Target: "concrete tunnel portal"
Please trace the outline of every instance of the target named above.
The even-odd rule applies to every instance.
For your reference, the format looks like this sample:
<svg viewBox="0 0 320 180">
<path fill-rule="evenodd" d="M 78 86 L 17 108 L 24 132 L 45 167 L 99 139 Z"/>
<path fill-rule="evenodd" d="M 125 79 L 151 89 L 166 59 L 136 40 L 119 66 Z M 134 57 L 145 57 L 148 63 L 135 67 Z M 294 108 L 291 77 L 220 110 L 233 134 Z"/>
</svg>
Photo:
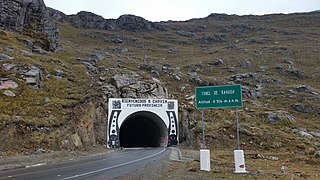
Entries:
<svg viewBox="0 0 320 180">
<path fill-rule="evenodd" d="M 133 114 L 127 117 L 122 124 L 120 128 L 119 134 L 120 138 L 120 147 L 128 148 L 133 147 L 156 147 L 165 146 L 166 144 L 165 139 L 166 141 L 168 133 L 166 126 L 160 117 L 150 112 L 145 111 L 141 111 Z"/>
<path fill-rule="evenodd" d="M 177 100 L 157 99 L 130 99 L 110 98 L 109 101 L 108 117 L 107 136 L 107 147 L 112 148 L 117 148 L 124 147 L 122 148 L 143 147 L 164 147 L 178 144 L 178 104 Z"/>
</svg>

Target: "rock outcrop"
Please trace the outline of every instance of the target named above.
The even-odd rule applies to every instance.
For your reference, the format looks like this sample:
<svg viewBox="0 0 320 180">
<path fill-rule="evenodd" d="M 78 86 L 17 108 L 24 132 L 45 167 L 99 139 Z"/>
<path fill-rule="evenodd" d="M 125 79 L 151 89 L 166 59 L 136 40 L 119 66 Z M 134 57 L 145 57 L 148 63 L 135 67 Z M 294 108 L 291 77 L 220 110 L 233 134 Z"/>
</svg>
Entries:
<svg viewBox="0 0 320 180">
<path fill-rule="evenodd" d="M 49 15 L 53 20 L 61 22 L 66 22 L 68 20 L 68 16 L 60 11 L 49 7 L 47 7 L 47 12 L 48 10 Z"/>
<path fill-rule="evenodd" d="M 169 98 L 170 94 L 168 92 L 167 88 L 162 85 L 160 81 L 154 78 L 150 79 L 151 80 L 146 80 L 135 72 L 131 72 L 130 74 L 117 74 L 111 78 L 110 83 L 104 84 L 102 86 L 104 93 L 107 97 L 130 98 Z"/>
<path fill-rule="evenodd" d="M 94 29 L 111 30 L 115 29 L 114 24 L 109 22 L 101 16 L 95 14 L 90 12 L 82 11 L 74 15 L 69 15 L 67 19 L 67 23 L 68 22 L 75 27 L 78 28 Z"/>
<path fill-rule="evenodd" d="M 148 21 L 141 17 L 133 15 L 123 15 L 116 19 L 105 19 L 101 16 L 95 14 L 91 12 L 81 11 L 76 14 L 72 15 L 67 15 L 61 12 L 51 8 L 48 8 L 51 17 L 56 20 L 62 22 L 66 21 L 72 25 L 77 28 L 93 29 L 108 30 L 123 30 L 133 32 L 148 32 L 158 30 L 162 31 L 166 29 L 160 23 L 156 23 Z"/>
<path fill-rule="evenodd" d="M 36 43 L 46 50 L 55 51 L 59 51 L 61 48 L 59 42 L 59 30 L 58 26 L 54 23 L 50 17 L 43 0 L 0 0 L 0 27 L 1 29 L 17 31 L 21 33 L 32 37 L 36 37 L 37 41 Z"/>
<path fill-rule="evenodd" d="M 115 21 L 116 26 L 124 30 L 132 32 L 147 32 L 155 30 L 164 30 L 164 27 L 157 23 L 150 22 L 141 17 L 136 16 L 132 15 L 122 15 L 116 20 Z"/>
<path fill-rule="evenodd" d="M 63 148 L 79 149 L 86 148 L 94 146 L 98 144 L 104 144 L 106 141 L 106 126 L 105 119 L 107 116 L 107 110 L 106 112 L 107 107 L 105 107 L 105 103 L 99 103 L 104 101 L 98 97 L 91 97 L 75 107 L 72 114 L 74 119 L 74 124 L 72 125 L 73 131 L 71 136 L 66 136 L 62 143 Z"/>
</svg>

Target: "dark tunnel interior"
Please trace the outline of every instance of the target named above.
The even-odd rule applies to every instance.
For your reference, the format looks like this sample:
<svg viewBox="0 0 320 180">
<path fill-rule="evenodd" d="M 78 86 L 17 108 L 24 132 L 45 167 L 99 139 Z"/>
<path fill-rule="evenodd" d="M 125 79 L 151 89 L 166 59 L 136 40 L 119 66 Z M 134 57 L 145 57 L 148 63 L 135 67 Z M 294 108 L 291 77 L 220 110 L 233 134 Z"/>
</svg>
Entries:
<svg viewBox="0 0 320 180">
<path fill-rule="evenodd" d="M 131 115 L 126 118 L 122 124 L 120 128 L 120 147 L 128 148 L 133 147 L 158 147 L 163 146 L 162 140 L 167 138 L 167 129 L 165 124 L 161 118 L 153 113 L 144 111 L 138 112 Z"/>
</svg>

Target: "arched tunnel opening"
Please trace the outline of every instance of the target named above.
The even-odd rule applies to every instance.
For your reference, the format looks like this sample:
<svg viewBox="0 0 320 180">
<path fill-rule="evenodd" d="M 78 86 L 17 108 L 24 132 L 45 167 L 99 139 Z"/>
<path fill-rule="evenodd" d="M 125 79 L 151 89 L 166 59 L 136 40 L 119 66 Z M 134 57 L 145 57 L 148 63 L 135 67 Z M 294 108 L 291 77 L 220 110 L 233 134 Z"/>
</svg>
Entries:
<svg viewBox="0 0 320 180">
<path fill-rule="evenodd" d="M 168 137 L 167 127 L 161 118 L 154 113 L 145 111 L 143 111 L 134 113 L 126 118 L 122 124 L 119 133 L 120 147 L 128 148 L 133 147 L 159 147 L 167 145 Z"/>
</svg>

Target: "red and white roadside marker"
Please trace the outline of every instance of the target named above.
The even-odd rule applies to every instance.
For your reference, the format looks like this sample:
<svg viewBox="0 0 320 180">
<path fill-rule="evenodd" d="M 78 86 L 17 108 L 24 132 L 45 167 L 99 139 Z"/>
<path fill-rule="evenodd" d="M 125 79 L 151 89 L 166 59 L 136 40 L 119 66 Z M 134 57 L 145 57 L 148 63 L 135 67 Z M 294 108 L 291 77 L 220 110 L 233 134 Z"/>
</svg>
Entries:
<svg viewBox="0 0 320 180">
<path fill-rule="evenodd" d="M 248 171 L 246 171 L 246 168 L 244 158 L 244 154 L 243 150 L 234 150 L 235 166 L 235 171 L 233 172 L 238 173 L 248 173 Z"/>
</svg>

